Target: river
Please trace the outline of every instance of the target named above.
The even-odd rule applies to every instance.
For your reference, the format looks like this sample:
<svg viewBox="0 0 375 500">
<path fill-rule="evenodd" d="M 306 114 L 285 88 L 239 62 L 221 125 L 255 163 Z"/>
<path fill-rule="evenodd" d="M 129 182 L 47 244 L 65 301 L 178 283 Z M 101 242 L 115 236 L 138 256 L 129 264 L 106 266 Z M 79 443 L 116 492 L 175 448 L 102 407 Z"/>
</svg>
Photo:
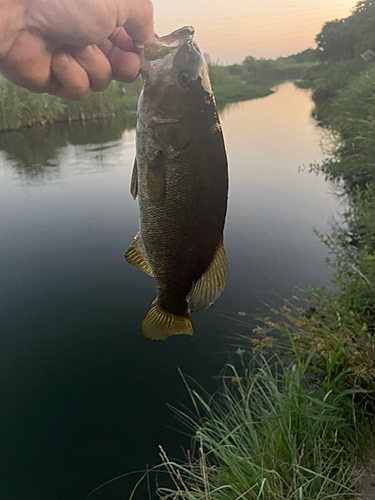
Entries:
<svg viewBox="0 0 375 500">
<path fill-rule="evenodd" d="M 141 321 L 156 293 L 153 280 L 125 262 L 123 255 L 138 230 L 138 207 L 129 194 L 129 186 L 134 157 L 134 117 L 72 126 L 61 125 L 0 135 L 0 495 L 2 500 L 81 500 L 98 485 L 118 475 L 158 463 L 158 444 L 162 444 L 170 457 L 183 458 L 180 446 L 189 447 L 189 438 L 170 428 L 178 426 L 166 404 L 190 404 L 178 368 L 210 390 L 218 385 L 216 378 L 226 361 L 236 358 L 236 332 L 252 336 L 253 316 L 265 311 L 265 303 L 276 305 L 293 294 L 292 286 L 306 287 L 311 284 L 329 286 L 332 271 L 324 264 L 328 252 L 313 233 L 313 227 L 327 231 L 329 218 L 340 208 L 325 181 L 298 168 L 321 158 L 320 129 L 311 117 L 312 103 L 309 92 L 286 82 L 269 97 L 227 106 L 221 113 L 230 166 L 230 189 L 225 244 L 229 265 L 229 280 L 223 295 L 211 308 L 193 316 L 195 335 L 191 338 L 171 338 L 165 342 L 147 341 L 141 334 Z M 126 499 L 138 476 L 131 476 L 103 489 L 94 499 Z M 248 313 L 249 327 L 236 324 L 239 310 Z"/>
</svg>

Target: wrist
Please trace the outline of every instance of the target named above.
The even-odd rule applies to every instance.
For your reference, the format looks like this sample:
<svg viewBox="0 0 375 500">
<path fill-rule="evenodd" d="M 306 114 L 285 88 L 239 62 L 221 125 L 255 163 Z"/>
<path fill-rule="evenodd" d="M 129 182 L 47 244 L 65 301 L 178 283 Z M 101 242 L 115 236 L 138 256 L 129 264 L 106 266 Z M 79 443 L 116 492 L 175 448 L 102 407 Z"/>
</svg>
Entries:
<svg viewBox="0 0 375 500">
<path fill-rule="evenodd" d="M 23 26 L 24 20 L 24 13 L 25 9 L 23 0 L 0 0 L 0 61 L 8 52 L 17 38 Z"/>
</svg>

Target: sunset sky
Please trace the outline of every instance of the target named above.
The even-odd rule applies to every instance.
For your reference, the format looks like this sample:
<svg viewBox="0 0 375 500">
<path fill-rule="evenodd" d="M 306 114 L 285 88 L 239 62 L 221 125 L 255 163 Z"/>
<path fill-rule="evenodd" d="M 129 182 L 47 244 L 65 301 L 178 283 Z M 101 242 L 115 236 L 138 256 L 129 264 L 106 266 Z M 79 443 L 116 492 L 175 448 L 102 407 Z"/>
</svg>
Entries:
<svg viewBox="0 0 375 500">
<path fill-rule="evenodd" d="M 160 36 L 185 25 L 193 25 L 196 29 L 196 39 L 202 51 L 209 53 L 212 60 L 224 63 L 242 62 L 248 54 L 255 57 L 274 58 L 291 54 L 314 46 L 314 38 L 321 29 L 324 22 L 338 18 L 347 17 L 357 0 L 268 0 L 262 1 L 254 0 L 154 0 L 156 31 Z"/>
</svg>

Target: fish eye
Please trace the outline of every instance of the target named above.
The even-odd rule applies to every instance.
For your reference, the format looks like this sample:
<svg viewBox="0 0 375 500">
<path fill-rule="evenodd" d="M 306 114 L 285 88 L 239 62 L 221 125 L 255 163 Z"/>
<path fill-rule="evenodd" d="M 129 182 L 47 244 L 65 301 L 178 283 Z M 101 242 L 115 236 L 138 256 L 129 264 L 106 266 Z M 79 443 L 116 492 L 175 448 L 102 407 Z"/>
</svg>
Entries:
<svg viewBox="0 0 375 500">
<path fill-rule="evenodd" d="M 183 89 L 187 89 L 191 81 L 191 79 L 190 75 L 186 72 L 181 72 L 179 75 L 178 80 L 179 86 Z"/>
</svg>

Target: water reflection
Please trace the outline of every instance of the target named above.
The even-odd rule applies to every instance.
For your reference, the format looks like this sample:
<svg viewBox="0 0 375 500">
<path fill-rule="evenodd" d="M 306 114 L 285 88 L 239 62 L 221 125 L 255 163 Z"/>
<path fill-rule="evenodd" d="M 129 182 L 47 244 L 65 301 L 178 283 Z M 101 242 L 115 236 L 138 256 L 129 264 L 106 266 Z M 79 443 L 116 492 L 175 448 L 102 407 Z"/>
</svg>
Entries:
<svg viewBox="0 0 375 500">
<path fill-rule="evenodd" d="M 0 149 L 11 167 L 20 178 L 30 182 L 45 182 L 58 179 L 61 173 L 60 155 L 63 149 L 69 146 L 90 145 L 90 150 L 99 153 L 103 151 L 122 139 L 123 131 L 135 129 L 136 123 L 136 114 L 128 113 L 104 120 L 66 124 L 58 124 L 0 134 Z"/>
</svg>

